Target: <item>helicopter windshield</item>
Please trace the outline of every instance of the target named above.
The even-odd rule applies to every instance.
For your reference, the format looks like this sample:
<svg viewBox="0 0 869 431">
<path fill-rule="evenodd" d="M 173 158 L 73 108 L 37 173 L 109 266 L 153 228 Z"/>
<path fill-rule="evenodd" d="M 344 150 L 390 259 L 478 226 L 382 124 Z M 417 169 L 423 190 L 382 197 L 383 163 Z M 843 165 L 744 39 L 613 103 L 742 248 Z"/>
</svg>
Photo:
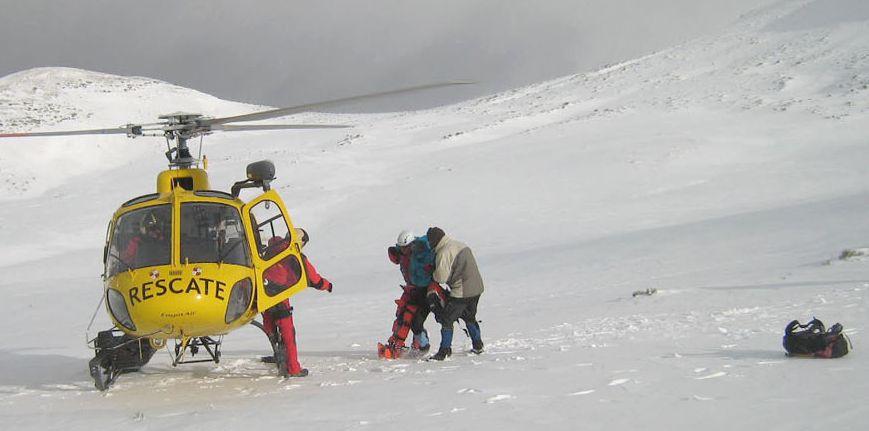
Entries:
<svg viewBox="0 0 869 431">
<path fill-rule="evenodd" d="M 248 266 L 252 265 L 243 227 L 238 210 L 232 206 L 215 203 L 182 203 L 181 208 L 181 238 L 180 242 L 181 262 L 198 263 L 227 263 Z"/>
<path fill-rule="evenodd" d="M 107 254 L 107 275 L 110 277 L 128 269 L 136 269 L 149 266 L 169 265 L 171 257 L 171 205 L 157 205 L 133 211 L 123 215 L 119 218 L 113 233 L 111 245 Z"/>
</svg>

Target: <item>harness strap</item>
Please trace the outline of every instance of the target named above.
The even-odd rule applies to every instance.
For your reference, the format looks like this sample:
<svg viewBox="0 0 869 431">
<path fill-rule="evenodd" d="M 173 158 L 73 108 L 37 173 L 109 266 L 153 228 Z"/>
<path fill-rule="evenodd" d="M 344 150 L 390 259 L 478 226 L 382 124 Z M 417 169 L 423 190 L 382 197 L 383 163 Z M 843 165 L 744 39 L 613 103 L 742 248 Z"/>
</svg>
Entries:
<svg viewBox="0 0 869 431">
<path fill-rule="evenodd" d="M 282 302 L 269 309 L 268 312 L 275 321 L 289 317 L 291 317 L 293 313 L 293 306 L 287 306 Z"/>
<path fill-rule="evenodd" d="M 815 318 L 806 324 L 800 324 L 799 320 L 794 320 L 787 325 L 786 330 L 786 334 L 792 334 L 796 332 L 797 328 L 805 329 L 809 332 L 825 333 L 826 332 L 824 324 L 818 318 Z"/>
</svg>

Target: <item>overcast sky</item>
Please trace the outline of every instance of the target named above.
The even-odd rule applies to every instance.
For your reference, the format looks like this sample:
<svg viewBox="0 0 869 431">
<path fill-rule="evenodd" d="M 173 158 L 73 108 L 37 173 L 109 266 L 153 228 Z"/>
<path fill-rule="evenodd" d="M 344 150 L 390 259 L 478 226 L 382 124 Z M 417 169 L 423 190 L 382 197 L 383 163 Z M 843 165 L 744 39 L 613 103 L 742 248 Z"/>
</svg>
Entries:
<svg viewBox="0 0 869 431">
<path fill-rule="evenodd" d="M 258 1 L 200 0 L 177 1 L 150 0 L 0 0 L 0 76 L 38 66 L 68 66 L 117 74 L 153 77 L 233 100 L 283 106 L 442 80 L 471 78 L 480 84 L 440 97 L 455 98 L 479 95 L 595 68 L 638 56 L 728 25 L 743 13 L 773 0 L 417 0 L 262 0 Z"/>
</svg>

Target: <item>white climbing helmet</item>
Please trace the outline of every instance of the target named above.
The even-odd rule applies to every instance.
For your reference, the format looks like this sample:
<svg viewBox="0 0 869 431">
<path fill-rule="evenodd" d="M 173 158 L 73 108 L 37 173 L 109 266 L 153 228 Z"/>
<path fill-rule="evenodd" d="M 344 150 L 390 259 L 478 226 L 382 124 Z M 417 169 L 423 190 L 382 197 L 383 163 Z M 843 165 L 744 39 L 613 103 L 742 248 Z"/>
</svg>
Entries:
<svg viewBox="0 0 869 431">
<path fill-rule="evenodd" d="M 413 242 L 416 238 L 413 232 L 409 230 L 402 230 L 398 236 L 396 241 L 396 245 L 400 247 L 406 246 Z"/>
</svg>

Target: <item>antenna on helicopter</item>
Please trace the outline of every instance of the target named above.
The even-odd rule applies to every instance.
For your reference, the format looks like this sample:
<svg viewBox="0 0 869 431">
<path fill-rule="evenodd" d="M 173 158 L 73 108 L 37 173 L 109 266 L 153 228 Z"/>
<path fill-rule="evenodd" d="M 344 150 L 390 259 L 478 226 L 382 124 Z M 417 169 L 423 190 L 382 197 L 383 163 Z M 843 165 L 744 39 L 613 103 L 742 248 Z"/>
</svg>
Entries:
<svg viewBox="0 0 869 431">
<path fill-rule="evenodd" d="M 113 134 L 123 134 L 131 138 L 142 136 L 162 136 L 166 138 L 168 149 L 166 155 L 170 168 L 187 169 L 199 162 L 190 152 L 187 141 L 193 138 L 207 135 L 217 131 L 227 132 L 238 131 L 275 130 L 328 129 L 348 128 L 353 126 L 338 124 L 253 124 L 236 125 L 232 123 L 255 121 L 281 117 L 327 107 L 368 99 L 449 86 L 473 84 L 471 81 L 448 81 L 391 90 L 281 108 L 233 116 L 217 118 L 206 117 L 196 113 L 177 112 L 158 116 L 160 122 L 144 124 L 128 124 L 113 128 L 66 131 L 12 133 L 0 134 L 0 138 L 60 136 Z"/>
</svg>

